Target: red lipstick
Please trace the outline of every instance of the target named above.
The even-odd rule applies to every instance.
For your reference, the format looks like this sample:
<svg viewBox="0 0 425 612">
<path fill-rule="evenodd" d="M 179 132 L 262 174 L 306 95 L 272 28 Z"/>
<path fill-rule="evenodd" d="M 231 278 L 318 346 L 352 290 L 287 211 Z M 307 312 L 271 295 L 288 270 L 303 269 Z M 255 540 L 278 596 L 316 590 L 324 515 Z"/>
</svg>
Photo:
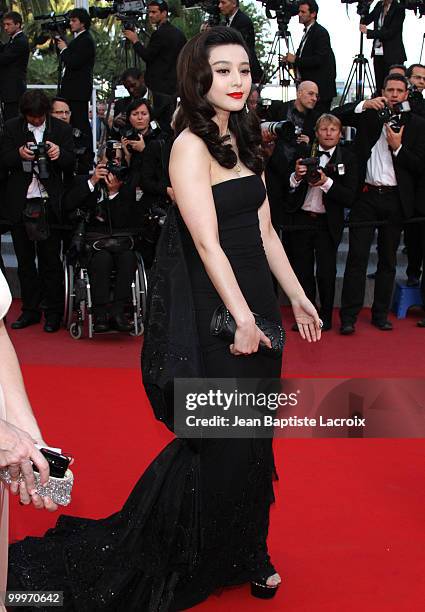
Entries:
<svg viewBox="0 0 425 612">
<path fill-rule="evenodd" d="M 243 92 L 234 92 L 227 95 L 235 99 L 241 99 L 243 96 Z"/>
</svg>

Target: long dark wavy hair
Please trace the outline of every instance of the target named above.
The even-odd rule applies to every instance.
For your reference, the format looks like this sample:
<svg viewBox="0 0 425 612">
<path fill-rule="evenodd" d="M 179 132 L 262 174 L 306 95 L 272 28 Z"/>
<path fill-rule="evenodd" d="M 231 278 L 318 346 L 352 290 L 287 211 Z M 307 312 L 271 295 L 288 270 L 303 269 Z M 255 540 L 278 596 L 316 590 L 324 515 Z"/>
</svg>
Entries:
<svg viewBox="0 0 425 612">
<path fill-rule="evenodd" d="M 223 27 L 214 27 L 203 32 L 192 38 L 181 51 L 177 65 L 177 73 L 179 88 L 180 104 L 178 125 L 180 131 L 186 127 L 204 141 L 212 157 L 222 166 L 231 169 L 237 165 L 237 157 L 229 142 L 229 136 L 220 137 L 218 125 L 212 120 L 216 113 L 206 96 L 212 85 L 213 79 L 213 73 L 209 61 L 211 49 L 218 46 L 233 44 L 242 46 L 249 55 L 245 42 L 239 32 L 231 28 Z M 235 135 L 240 160 L 255 174 L 260 175 L 264 168 L 264 161 L 261 149 L 261 132 L 258 119 L 254 113 L 247 113 L 245 108 L 240 111 L 230 113 L 229 122 L 229 129 Z"/>
</svg>

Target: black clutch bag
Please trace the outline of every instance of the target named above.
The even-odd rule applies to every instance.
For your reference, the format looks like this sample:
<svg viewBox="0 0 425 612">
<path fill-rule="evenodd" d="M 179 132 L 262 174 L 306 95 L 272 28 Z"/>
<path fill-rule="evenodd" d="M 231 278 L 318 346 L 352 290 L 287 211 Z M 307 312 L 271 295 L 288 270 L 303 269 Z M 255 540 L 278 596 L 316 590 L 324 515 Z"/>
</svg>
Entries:
<svg viewBox="0 0 425 612">
<path fill-rule="evenodd" d="M 273 321 L 268 320 L 258 314 L 253 313 L 257 327 L 271 340 L 271 349 L 260 343 L 258 351 L 275 358 L 281 358 L 285 342 L 285 331 L 281 325 Z M 214 311 L 211 322 L 210 329 L 212 335 L 217 336 L 225 340 L 233 342 L 236 330 L 236 323 L 233 317 L 223 303 Z"/>
</svg>

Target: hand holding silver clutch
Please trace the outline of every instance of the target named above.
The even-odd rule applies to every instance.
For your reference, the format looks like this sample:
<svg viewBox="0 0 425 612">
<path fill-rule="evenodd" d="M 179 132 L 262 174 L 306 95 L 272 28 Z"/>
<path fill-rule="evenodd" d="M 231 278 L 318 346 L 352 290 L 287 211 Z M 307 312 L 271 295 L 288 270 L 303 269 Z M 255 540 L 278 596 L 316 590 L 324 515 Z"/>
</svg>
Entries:
<svg viewBox="0 0 425 612">
<path fill-rule="evenodd" d="M 71 495 L 74 479 L 72 471 L 68 468 L 63 478 L 61 478 L 50 476 L 46 485 L 41 485 L 40 481 L 40 477 L 38 473 L 34 471 L 34 476 L 36 484 L 36 490 L 39 495 L 43 497 L 49 497 L 55 503 L 62 506 L 67 506 L 71 501 Z M 7 467 L 0 470 L 0 478 L 5 484 L 9 485 L 13 482 Z"/>
<path fill-rule="evenodd" d="M 61 454 L 60 449 L 54 449 L 47 447 L 38 447 L 41 453 L 45 458 L 49 465 L 50 474 L 48 482 L 44 485 L 41 484 L 38 468 L 34 463 L 32 464 L 35 482 L 36 493 L 42 497 L 48 497 L 57 505 L 65 506 L 69 504 L 71 500 L 71 493 L 74 479 L 73 474 L 68 467 L 71 461 L 70 457 Z M 0 478 L 5 484 L 9 485 L 13 482 L 20 482 L 24 480 L 22 472 L 17 480 L 12 478 L 10 473 L 8 467 L 0 469 Z"/>
</svg>

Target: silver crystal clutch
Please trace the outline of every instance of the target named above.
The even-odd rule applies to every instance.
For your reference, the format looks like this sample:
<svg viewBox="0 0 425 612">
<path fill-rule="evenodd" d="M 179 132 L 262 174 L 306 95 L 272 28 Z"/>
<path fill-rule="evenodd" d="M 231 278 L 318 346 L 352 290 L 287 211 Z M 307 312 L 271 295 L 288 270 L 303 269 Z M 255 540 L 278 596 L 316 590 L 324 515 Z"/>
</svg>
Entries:
<svg viewBox="0 0 425 612">
<path fill-rule="evenodd" d="M 71 501 L 71 495 L 74 479 L 72 471 L 68 469 L 65 474 L 64 478 L 59 478 L 51 476 L 50 475 L 48 483 L 43 487 L 40 483 L 40 475 L 36 472 L 34 472 L 37 493 L 42 496 L 51 498 L 54 503 L 63 506 L 67 506 Z M 8 468 L 2 468 L 0 471 L 0 478 L 5 484 L 10 485 L 12 482 Z M 21 476 L 19 480 L 22 480 Z"/>
</svg>

